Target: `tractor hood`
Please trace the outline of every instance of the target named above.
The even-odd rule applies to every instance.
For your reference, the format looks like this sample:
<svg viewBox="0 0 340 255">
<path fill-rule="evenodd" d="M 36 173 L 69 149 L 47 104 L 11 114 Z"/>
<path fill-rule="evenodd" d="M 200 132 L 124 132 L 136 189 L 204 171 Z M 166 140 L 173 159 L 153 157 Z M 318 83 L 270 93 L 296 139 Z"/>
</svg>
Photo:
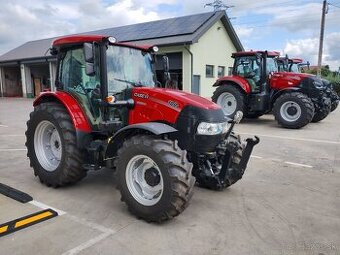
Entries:
<svg viewBox="0 0 340 255">
<path fill-rule="evenodd" d="M 220 106 L 207 99 L 194 94 L 178 90 L 171 89 L 153 88 L 149 88 L 143 87 L 141 88 L 137 88 L 133 89 L 133 98 L 147 98 L 168 104 L 170 107 L 174 108 L 181 109 L 185 106 L 190 105 L 208 110 L 211 109 L 220 109 Z M 168 103 L 170 99 L 172 102 Z"/>
<path fill-rule="evenodd" d="M 321 79 L 314 75 L 303 73 L 281 72 L 277 72 L 272 75 L 272 76 L 270 80 L 271 86 L 274 89 L 283 89 L 289 87 L 294 87 L 301 86 L 302 83 L 303 85 L 304 86 L 308 87 L 310 86 L 314 87 L 318 87 L 320 90 L 323 84 L 323 83 Z"/>
<path fill-rule="evenodd" d="M 168 123 L 174 124 L 179 116 L 183 111 L 185 109 L 189 107 L 197 109 L 197 114 L 196 118 L 201 118 L 200 116 L 205 116 L 210 115 L 215 116 L 216 111 L 223 113 L 221 107 L 209 100 L 194 94 L 178 90 L 158 88 L 139 87 L 132 89 L 131 97 L 135 101 L 135 105 L 134 109 L 130 111 L 129 120 L 130 124 L 153 121 L 164 121 Z"/>
</svg>

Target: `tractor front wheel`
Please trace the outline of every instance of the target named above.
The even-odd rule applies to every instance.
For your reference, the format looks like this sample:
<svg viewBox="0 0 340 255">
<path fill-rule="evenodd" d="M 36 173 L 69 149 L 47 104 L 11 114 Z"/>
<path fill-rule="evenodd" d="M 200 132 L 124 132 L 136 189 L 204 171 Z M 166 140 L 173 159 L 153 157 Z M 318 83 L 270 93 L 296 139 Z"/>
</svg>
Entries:
<svg viewBox="0 0 340 255">
<path fill-rule="evenodd" d="M 326 118 L 331 111 L 331 106 L 329 103 L 328 105 L 324 105 L 324 106 L 316 110 L 315 109 L 315 113 L 313 117 L 312 122 L 315 123 L 320 121 Z"/>
<path fill-rule="evenodd" d="M 273 111 L 275 118 L 281 126 L 286 128 L 297 129 L 301 128 L 311 122 L 313 118 L 314 114 L 314 107 L 313 103 L 309 97 L 302 93 L 298 92 L 289 92 L 284 94 L 277 98 L 274 104 Z"/>
<path fill-rule="evenodd" d="M 192 195 L 195 179 L 192 175 L 192 164 L 187 160 L 186 151 L 182 150 L 178 147 L 177 141 L 167 140 L 145 135 L 143 136 L 138 135 L 124 142 L 118 153 L 116 164 L 117 168 L 117 186 L 121 193 L 121 198 L 127 205 L 129 210 L 138 217 L 150 222 L 161 222 L 172 218 L 180 214 L 187 206 Z"/>
<path fill-rule="evenodd" d="M 218 87 L 215 91 L 212 97 L 212 101 L 220 105 L 225 115 L 230 118 L 233 118 L 237 111 L 241 111 L 244 112 L 244 96 L 242 92 L 238 89 L 232 85 L 228 85 L 226 84 Z"/>
<path fill-rule="evenodd" d="M 86 172 L 82 167 L 82 155 L 76 144 L 76 133 L 71 119 L 66 109 L 59 103 L 43 103 L 35 107 L 33 112 L 30 114 L 30 118 L 27 124 L 26 139 L 27 155 L 34 170 L 35 175 L 39 177 L 41 182 L 48 186 L 57 187 L 77 182 L 86 176 Z"/>
<path fill-rule="evenodd" d="M 337 101 L 333 101 L 331 104 L 331 112 L 335 111 L 337 108 L 339 104 L 339 102 Z"/>
</svg>

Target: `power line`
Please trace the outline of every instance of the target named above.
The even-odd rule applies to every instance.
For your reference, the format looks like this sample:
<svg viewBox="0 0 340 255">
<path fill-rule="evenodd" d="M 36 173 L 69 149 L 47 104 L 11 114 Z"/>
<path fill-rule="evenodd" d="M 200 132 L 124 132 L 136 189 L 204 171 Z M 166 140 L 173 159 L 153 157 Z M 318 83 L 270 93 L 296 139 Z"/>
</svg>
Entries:
<svg viewBox="0 0 340 255">
<path fill-rule="evenodd" d="M 339 8 L 340 8 L 340 6 L 334 4 L 329 2 L 328 4 L 334 7 Z"/>
<path fill-rule="evenodd" d="M 281 25 L 290 24 L 296 24 L 296 21 L 291 21 L 289 22 L 283 22 L 279 24 L 267 24 L 256 26 L 246 26 L 242 28 L 252 28 L 269 27 L 276 27 Z M 314 19 L 304 19 L 303 22 L 318 21 L 321 19 L 317 17 Z M 329 18 L 326 20 L 334 19 L 338 18 L 336 17 L 331 17 L 333 18 Z M 238 26 L 238 24 L 235 24 L 235 26 Z"/>
<path fill-rule="evenodd" d="M 256 8 L 273 7 L 278 6 L 285 5 L 289 3 L 296 3 L 296 0 L 290 1 L 280 2 L 276 3 L 260 5 L 251 5 L 252 8 Z M 245 3 L 247 4 L 239 4 L 235 5 L 236 8 L 241 7 L 249 7 L 249 3 Z M 260 2 L 259 3 L 263 2 L 267 2 L 266 0 L 262 1 L 257 0 L 256 2 Z"/>
<path fill-rule="evenodd" d="M 242 23 L 236 23 L 233 25 L 241 25 L 248 24 L 259 23 L 269 21 L 271 20 L 268 18 L 266 19 L 262 19 L 250 21 L 240 22 Z M 286 20 L 288 18 L 302 17 L 301 16 L 302 15 L 285 15 L 284 17 L 276 19 L 275 21 Z M 316 16 L 311 14 L 309 15 L 304 15 L 303 17 L 314 17 Z M 318 16 L 317 19 L 320 19 Z"/>
</svg>

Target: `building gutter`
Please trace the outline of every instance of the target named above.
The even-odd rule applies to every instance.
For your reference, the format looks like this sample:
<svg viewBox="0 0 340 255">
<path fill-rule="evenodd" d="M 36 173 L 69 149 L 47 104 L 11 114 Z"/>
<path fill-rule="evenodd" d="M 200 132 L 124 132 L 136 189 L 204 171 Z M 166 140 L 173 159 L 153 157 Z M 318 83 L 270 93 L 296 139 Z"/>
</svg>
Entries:
<svg viewBox="0 0 340 255">
<path fill-rule="evenodd" d="M 191 62 L 191 71 L 190 69 L 191 77 L 191 83 L 190 92 L 192 92 L 193 82 L 193 54 L 188 47 L 188 45 L 184 44 L 184 47 L 190 55 L 191 57 L 190 56 Z"/>
</svg>

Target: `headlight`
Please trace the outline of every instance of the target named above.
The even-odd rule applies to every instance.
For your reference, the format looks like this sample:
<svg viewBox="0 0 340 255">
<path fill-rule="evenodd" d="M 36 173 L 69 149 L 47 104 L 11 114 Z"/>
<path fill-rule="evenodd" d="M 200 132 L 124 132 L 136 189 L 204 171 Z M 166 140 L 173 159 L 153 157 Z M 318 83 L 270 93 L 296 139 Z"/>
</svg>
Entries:
<svg viewBox="0 0 340 255">
<path fill-rule="evenodd" d="M 202 135 L 215 135 L 222 134 L 227 132 L 229 127 L 229 123 L 228 122 L 218 123 L 214 123 L 202 122 L 198 125 L 197 130 L 197 134 Z"/>
<path fill-rule="evenodd" d="M 324 88 L 324 86 L 323 82 L 318 80 L 314 80 L 313 83 L 315 87 L 315 88 L 320 89 Z"/>
</svg>

